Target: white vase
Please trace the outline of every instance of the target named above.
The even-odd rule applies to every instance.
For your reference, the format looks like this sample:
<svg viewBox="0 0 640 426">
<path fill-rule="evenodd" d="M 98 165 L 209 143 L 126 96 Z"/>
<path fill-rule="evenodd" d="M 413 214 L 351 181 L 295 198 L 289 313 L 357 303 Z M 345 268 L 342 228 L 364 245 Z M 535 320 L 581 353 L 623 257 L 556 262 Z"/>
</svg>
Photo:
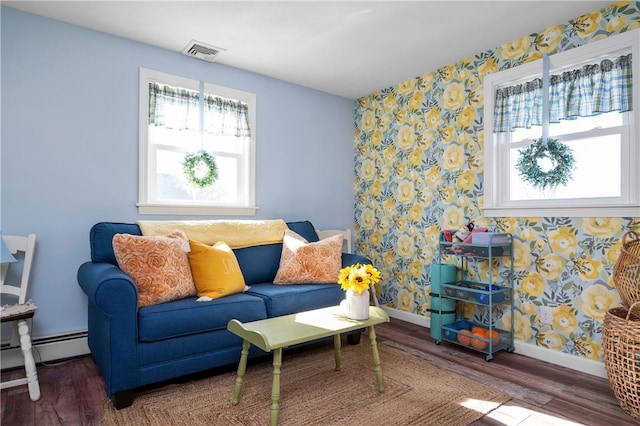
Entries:
<svg viewBox="0 0 640 426">
<path fill-rule="evenodd" d="M 364 290 L 362 293 L 358 293 L 351 290 L 347 290 L 346 295 L 346 314 L 348 318 L 356 320 L 364 320 L 369 318 L 369 302 L 370 294 L 368 290 Z"/>
</svg>

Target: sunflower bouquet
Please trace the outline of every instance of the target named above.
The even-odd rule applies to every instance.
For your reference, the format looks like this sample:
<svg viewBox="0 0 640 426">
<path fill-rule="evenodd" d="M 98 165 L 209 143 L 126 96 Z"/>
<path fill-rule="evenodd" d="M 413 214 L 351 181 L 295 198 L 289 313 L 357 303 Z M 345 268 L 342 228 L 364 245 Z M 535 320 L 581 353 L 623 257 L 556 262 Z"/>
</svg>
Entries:
<svg viewBox="0 0 640 426">
<path fill-rule="evenodd" d="M 381 273 L 371 264 L 354 264 L 340 270 L 338 282 L 345 291 L 350 290 L 356 293 L 361 294 L 364 290 L 368 290 L 373 285 L 377 284 L 380 280 Z"/>
</svg>

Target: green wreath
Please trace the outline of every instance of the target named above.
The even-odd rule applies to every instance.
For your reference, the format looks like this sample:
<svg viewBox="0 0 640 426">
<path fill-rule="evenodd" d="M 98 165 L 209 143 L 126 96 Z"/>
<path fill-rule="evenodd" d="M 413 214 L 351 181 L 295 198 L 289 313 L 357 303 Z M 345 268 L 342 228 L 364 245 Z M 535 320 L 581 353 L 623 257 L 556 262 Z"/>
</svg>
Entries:
<svg viewBox="0 0 640 426">
<path fill-rule="evenodd" d="M 525 149 L 519 151 L 519 158 L 515 167 L 524 181 L 542 189 L 551 188 L 555 187 L 561 184 L 564 185 L 570 181 L 575 166 L 575 162 L 572 149 L 560 142 L 556 139 L 548 138 L 546 144 L 542 138 L 539 138 Z M 547 158 L 555 165 L 551 170 L 544 172 L 537 161 L 543 158 Z"/>
<path fill-rule="evenodd" d="M 204 150 L 194 153 L 187 153 L 182 164 L 184 173 L 187 180 L 190 184 L 200 188 L 204 188 L 213 184 L 218 178 L 218 171 L 215 158 Z"/>
</svg>

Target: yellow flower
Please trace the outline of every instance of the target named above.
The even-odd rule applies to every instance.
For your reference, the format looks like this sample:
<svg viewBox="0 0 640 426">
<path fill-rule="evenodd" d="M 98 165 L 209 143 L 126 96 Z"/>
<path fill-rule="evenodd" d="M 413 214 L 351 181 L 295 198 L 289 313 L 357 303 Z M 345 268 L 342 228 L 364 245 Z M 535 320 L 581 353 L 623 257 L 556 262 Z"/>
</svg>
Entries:
<svg viewBox="0 0 640 426">
<path fill-rule="evenodd" d="M 419 91 L 414 93 L 411 97 L 408 102 L 408 106 L 412 109 L 414 110 L 419 109 L 422 105 L 423 100 L 423 96 L 422 92 L 419 92 Z"/>
<path fill-rule="evenodd" d="M 397 197 L 398 201 L 404 204 L 414 201 L 415 193 L 414 186 L 409 180 L 404 180 L 399 183 L 397 191 Z"/>
<path fill-rule="evenodd" d="M 443 213 L 442 222 L 442 229 L 459 229 L 466 224 L 466 219 L 463 210 L 456 206 L 448 206 Z"/>
<path fill-rule="evenodd" d="M 469 165 L 470 169 L 476 173 L 480 173 L 483 172 L 484 168 L 484 155 L 483 151 L 481 151 L 471 155 L 469 158 Z"/>
<path fill-rule="evenodd" d="M 475 109 L 470 105 L 466 105 L 461 111 L 457 117 L 456 120 L 457 125 L 461 127 L 468 127 L 472 125 L 475 119 L 476 114 Z"/>
<path fill-rule="evenodd" d="M 552 53 L 556 50 L 557 46 L 562 39 L 565 26 L 554 26 L 545 30 L 537 35 L 534 42 L 536 47 L 538 51 L 548 54 Z"/>
<path fill-rule="evenodd" d="M 531 253 L 529 245 L 522 242 L 514 239 L 513 241 L 514 257 L 514 261 L 513 266 L 516 271 L 524 271 L 529 269 L 532 263 L 531 258 Z"/>
<path fill-rule="evenodd" d="M 584 290 L 578 300 L 578 304 L 581 310 L 585 315 L 598 321 L 603 321 L 606 313 L 610 309 L 619 305 L 620 299 L 618 292 L 601 284 L 594 284 Z"/>
<path fill-rule="evenodd" d="M 386 164 L 394 164 L 396 160 L 396 151 L 394 146 L 388 146 L 383 152 L 383 157 Z"/>
<path fill-rule="evenodd" d="M 356 264 L 344 268 L 340 270 L 338 281 L 344 291 L 350 290 L 359 293 L 369 289 L 371 285 L 377 284 L 380 280 L 380 272 L 370 264 Z"/>
<path fill-rule="evenodd" d="M 499 218 L 497 219 L 496 220 L 496 225 L 498 229 L 500 232 L 509 233 L 514 233 L 516 225 L 517 224 L 516 219 L 512 218 Z"/>
<path fill-rule="evenodd" d="M 433 225 L 429 226 L 425 231 L 425 238 L 428 244 L 432 246 L 436 246 L 439 242 L 440 235 L 440 231 L 437 225 Z"/>
<path fill-rule="evenodd" d="M 443 143 L 447 144 L 451 142 L 453 140 L 455 133 L 455 128 L 452 126 L 448 125 L 441 127 L 438 131 L 438 133 L 441 138 Z"/>
<path fill-rule="evenodd" d="M 471 318 L 475 315 L 476 309 L 476 305 L 472 303 L 467 302 L 463 302 L 463 317 L 466 318 Z"/>
<path fill-rule="evenodd" d="M 456 184 L 459 189 L 468 191 L 472 189 L 475 183 L 475 174 L 470 170 L 468 169 L 461 172 L 456 181 Z"/>
<path fill-rule="evenodd" d="M 525 36 L 521 38 L 503 45 L 498 49 L 499 54 L 501 55 L 503 59 L 516 59 L 522 57 L 529 48 L 531 44 L 530 41 L 529 36 Z"/>
<path fill-rule="evenodd" d="M 367 132 L 372 131 L 374 127 L 376 122 L 374 111 L 368 110 L 363 113 L 361 120 L 360 127 L 361 131 Z"/>
<path fill-rule="evenodd" d="M 413 294 L 409 292 L 406 288 L 402 288 L 398 293 L 396 297 L 396 305 L 399 310 L 407 312 L 413 312 L 415 309 L 415 305 L 414 298 Z"/>
<path fill-rule="evenodd" d="M 520 238 L 524 241 L 529 241 L 533 240 L 534 237 L 535 239 L 535 231 L 530 228 L 526 228 L 520 232 Z"/>
<path fill-rule="evenodd" d="M 402 149 L 406 149 L 411 148 L 415 141 L 415 136 L 413 127 L 407 126 L 402 126 L 398 133 L 398 146 Z"/>
<path fill-rule="evenodd" d="M 409 165 L 414 166 L 414 167 L 419 165 L 422 161 L 423 155 L 423 150 L 419 148 L 414 148 L 409 154 L 408 158 L 407 158 Z"/>
<path fill-rule="evenodd" d="M 423 74 L 422 76 L 418 78 L 418 86 L 421 91 L 426 92 L 430 91 L 433 85 L 435 78 L 435 73 L 431 72 L 429 73 Z"/>
<path fill-rule="evenodd" d="M 405 259 L 413 258 L 415 251 L 415 244 L 412 238 L 406 234 L 402 234 L 398 239 L 396 249 L 397 255 Z"/>
<path fill-rule="evenodd" d="M 375 230 L 370 234 L 368 239 L 372 246 L 376 247 L 380 246 L 382 239 L 382 237 L 379 231 Z"/>
<path fill-rule="evenodd" d="M 520 309 L 524 314 L 531 315 L 535 313 L 537 309 L 537 306 L 531 302 L 527 301 L 523 302 L 519 304 Z"/>
<path fill-rule="evenodd" d="M 516 339 L 521 340 L 528 342 L 531 338 L 531 327 L 529 321 L 529 319 L 524 317 L 519 311 L 514 310 L 510 310 L 503 315 L 498 322 L 498 327 L 504 330 L 509 330 L 511 326 L 511 317 L 513 317 L 514 329 L 514 334 Z"/>
<path fill-rule="evenodd" d="M 483 81 L 487 74 L 494 73 L 499 70 L 497 59 L 494 56 L 488 59 L 478 67 L 478 71 L 481 81 Z"/>
<path fill-rule="evenodd" d="M 387 182 L 391 174 L 391 166 L 387 165 L 383 165 L 378 171 L 378 177 L 381 182 Z"/>
<path fill-rule="evenodd" d="M 422 262 L 421 262 L 417 260 L 413 260 L 409 265 L 408 270 L 408 274 L 415 279 L 419 279 L 422 275 L 423 271 L 423 267 Z"/>
<path fill-rule="evenodd" d="M 565 266 L 565 260 L 554 254 L 549 254 L 539 257 L 536 261 L 536 268 L 541 275 L 546 279 L 551 280 L 555 280 L 562 272 Z"/>
<path fill-rule="evenodd" d="M 409 93 L 414 89 L 415 85 L 415 79 L 411 79 L 405 81 L 401 83 L 397 86 L 398 93 L 405 95 Z"/>
<path fill-rule="evenodd" d="M 553 327 L 567 334 L 575 333 L 578 323 L 574 310 L 570 306 L 562 305 L 552 309 L 552 314 L 553 318 L 552 323 Z"/>
<path fill-rule="evenodd" d="M 465 162 L 466 158 L 463 147 L 454 144 L 448 146 L 443 153 L 443 166 L 446 170 L 453 171 L 459 170 Z"/>
<path fill-rule="evenodd" d="M 371 134 L 370 141 L 373 146 L 376 147 L 380 145 L 382 141 L 382 132 L 378 129 Z"/>
<path fill-rule="evenodd" d="M 408 113 L 406 109 L 402 109 L 397 111 L 393 114 L 398 124 L 403 124 L 405 121 L 407 117 Z"/>
<path fill-rule="evenodd" d="M 602 17 L 601 13 L 599 11 L 595 11 L 588 14 L 583 15 L 569 22 L 572 24 L 573 29 L 580 38 L 583 39 L 597 30 L 599 22 Z"/>
<path fill-rule="evenodd" d="M 430 188 L 423 188 L 418 191 L 418 195 L 417 198 L 421 205 L 424 206 L 430 206 L 433 200 L 434 193 L 433 192 Z"/>
<path fill-rule="evenodd" d="M 607 251 L 606 256 L 607 260 L 612 263 L 616 263 L 619 257 L 622 250 L 622 241 L 618 241 L 612 245 L 611 246 Z"/>
<path fill-rule="evenodd" d="M 443 82 L 449 82 L 453 78 L 455 71 L 455 66 L 453 65 L 449 65 L 440 69 L 439 68 L 438 73 L 440 77 Z"/>
<path fill-rule="evenodd" d="M 371 181 L 375 176 L 376 171 L 375 164 L 372 160 L 368 159 L 365 159 L 362 163 L 360 175 L 363 179 L 367 181 Z"/>
<path fill-rule="evenodd" d="M 426 130 L 420 134 L 419 137 L 419 144 L 421 148 L 426 150 L 430 148 L 433 143 L 435 139 L 435 135 L 433 131 L 431 130 Z"/>
<path fill-rule="evenodd" d="M 390 197 L 383 202 L 383 208 L 384 214 L 388 217 L 392 217 L 395 215 L 396 211 L 396 205 L 395 200 L 391 197 Z"/>
<path fill-rule="evenodd" d="M 529 274 L 522 279 L 520 285 L 520 290 L 522 291 L 531 297 L 536 298 L 540 297 L 543 293 L 546 288 L 545 282 L 543 278 L 540 274 L 534 272 Z"/>
<path fill-rule="evenodd" d="M 523 62 L 526 63 L 530 63 L 539 60 L 543 58 L 543 54 L 539 51 L 535 51 L 526 56 Z"/>
<path fill-rule="evenodd" d="M 383 101 L 384 109 L 387 111 L 391 111 L 395 109 L 397 105 L 397 103 L 396 96 L 394 92 L 391 92 L 385 97 Z"/>
<path fill-rule="evenodd" d="M 441 117 L 440 109 L 438 107 L 434 107 L 430 109 L 429 109 L 425 115 L 425 119 L 426 125 L 430 128 L 434 128 L 438 127 L 440 123 Z"/>
<path fill-rule="evenodd" d="M 373 211 L 373 210 L 366 208 L 362 211 L 360 218 L 360 224 L 364 229 L 369 230 L 373 229 L 373 228 L 375 224 L 375 215 Z"/>
<path fill-rule="evenodd" d="M 425 180 L 427 184 L 431 187 L 437 187 L 439 184 L 441 179 L 441 175 L 440 170 L 438 166 L 433 166 L 427 170 L 425 174 Z"/>
<path fill-rule="evenodd" d="M 620 218 L 586 218 L 582 220 L 582 230 L 587 233 L 594 236 L 602 238 L 611 237 L 615 233 L 621 229 L 621 222 Z"/>
<path fill-rule="evenodd" d="M 568 226 L 564 226 L 549 232 L 549 235 L 551 247 L 554 251 L 559 252 L 567 256 L 575 252 L 577 245 L 577 239 L 574 230 Z"/>
<path fill-rule="evenodd" d="M 392 119 L 391 120 L 391 115 L 387 113 L 381 115 L 378 122 L 379 130 L 383 132 L 387 131 L 391 123 Z"/>
<path fill-rule="evenodd" d="M 462 106 L 462 105 L 465 100 L 465 95 L 464 86 L 460 83 L 455 82 L 448 85 L 445 90 L 443 96 L 443 106 L 447 109 L 454 110 L 452 109 L 457 109 Z"/>
<path fill-rule="evenodd" d="M 455 189 L 449 186 L 445 187 L 439 189 L 439 194 L 444 204 L 451 204 L 455 195 Z"/>
<path fill-rule="evenodd" d="M 574 260 L 574 266 L 583 281 L 591 281 L 597 278 L 602 265 L 602 262 L 589 256 L 584 255 Z"/>
<path fill-rule="evenodd" d="M 601 345 L 596 343 L 589 339 L 583 337 L 574 341 L 574 347 L 576 351 L 580 356 L 591 360 L 596 361 L 600 358 L 602 350 Z"/>
<path fill-rule="evenodd" d="M 409 219 L 413 221 L 414 222 L 420 222 L 422 221 L 423 211 L 422 207 L 418 204 L 414 204 L 409 210 L 407 216 L 408 214 Z"/>
<path fill-rule="evenodd" d="M 547 244 L 545 240 L 541 238 L 540 238 L 536 240 L 534 246 L 538 251 L 543 251 L 547 246 Z"/>
<path fill-rule="evenodd" d="M 539 332 L 536 336 L 536 340 L 539 346 L 543 346 L 556 351 L 561 351 L 567 340 L 554 331 L 550 330 L 545 330 Z"/>
</svg>

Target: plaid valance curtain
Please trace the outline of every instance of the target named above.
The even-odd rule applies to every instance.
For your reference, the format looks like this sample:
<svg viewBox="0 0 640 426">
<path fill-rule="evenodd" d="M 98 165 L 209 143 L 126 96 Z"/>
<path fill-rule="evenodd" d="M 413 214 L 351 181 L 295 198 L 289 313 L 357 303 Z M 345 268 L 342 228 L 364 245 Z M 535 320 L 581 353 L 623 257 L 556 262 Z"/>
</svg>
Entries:
<svg viewBox="0 0 640 426">
<path fill-rule="evenodd" d="M 155 83 L 149 83 L 149 124 L 179 130 L 198 130 L 199 126 L 199 93 L 195 91 L 163 85 Z"/>
<path fill-rule="evenodd" d="M 632 78 L 631 53 L 612 60 L 606 59 L 597 64 L 586 65 L 581 68 L 550 76 L 549 81 L 549 122 L 554 123 L 564 120 L 590 116 L 613 111 L 623 112 L 632 110 Z M 511 132 L 517 128 L 526 128 L 543 125 L 543 81 L 539 77 L 531 81 L 497 90 L 494 114 L 494 133 L 503 132 Z"/>
<path fill-rule="evenodd" d="M 250 132 L 248 114 L 248 105 L 242 102 L 216 96 L 208 95 L 205 99 L 204 130 L 208 133 L 218 135 L 242 137 L 246 136 L 250 136 Z"/>
<path fill-rule="evenodd" d="M 200 104 L 200 94 L 196 91 L 151 83 L 149 83 L 149 124 L 179 130 L 199 130 Z M 204 99 L 204 131 L 210 134 L 226 136 L 250 136 L 248 113 L 248 105 L 242 102 L 211 95 L 207 95 Z"/>
</svg>

